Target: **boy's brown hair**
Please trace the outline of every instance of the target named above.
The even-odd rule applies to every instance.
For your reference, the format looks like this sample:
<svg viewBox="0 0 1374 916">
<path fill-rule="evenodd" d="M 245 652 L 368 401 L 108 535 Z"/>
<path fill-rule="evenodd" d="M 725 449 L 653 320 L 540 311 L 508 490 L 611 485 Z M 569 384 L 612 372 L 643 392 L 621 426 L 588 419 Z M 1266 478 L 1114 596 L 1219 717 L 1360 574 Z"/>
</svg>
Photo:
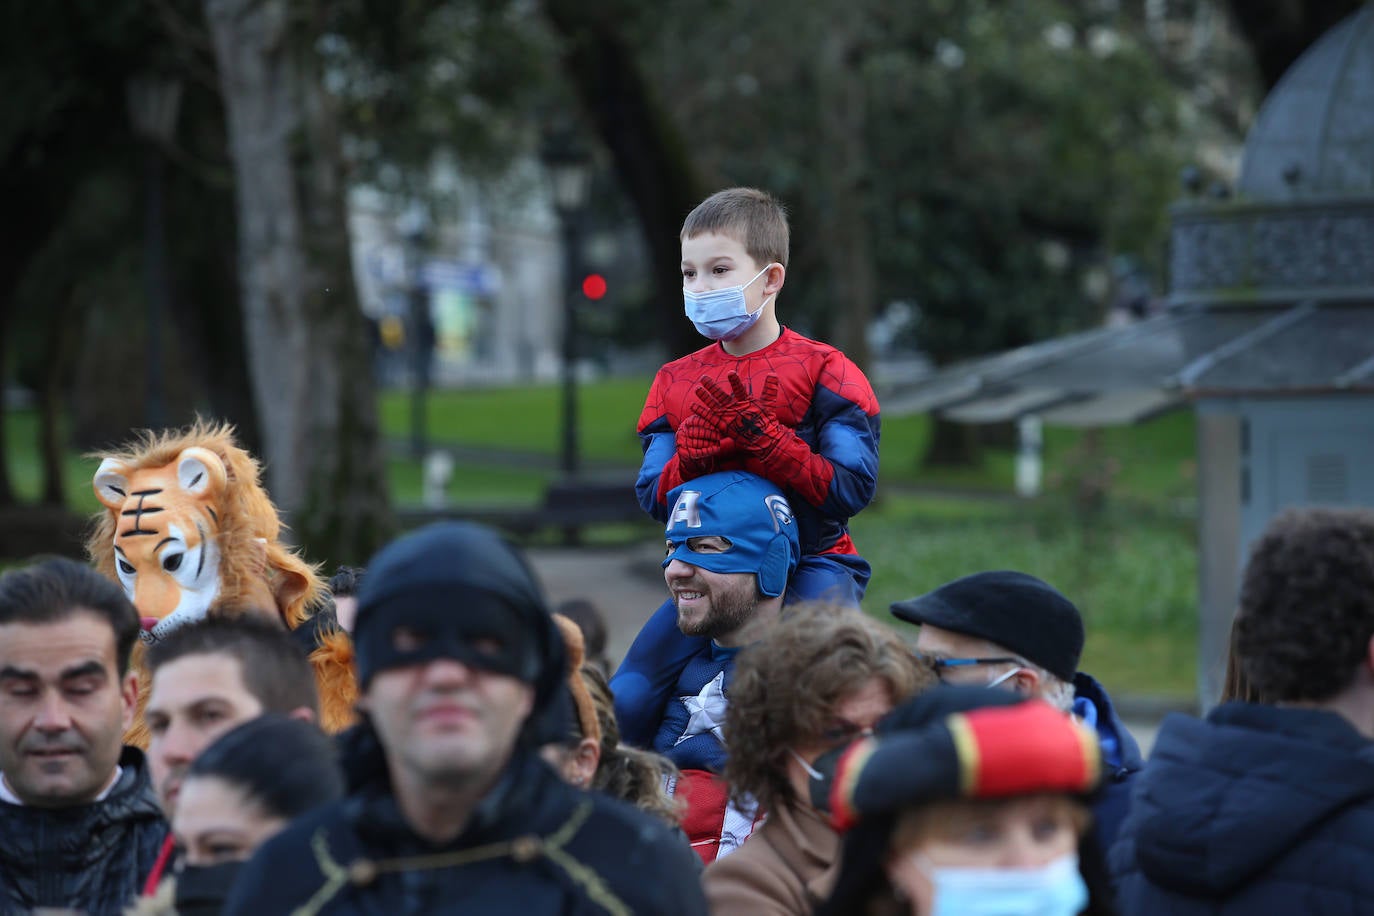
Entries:
<svg viewBox="0 0 1374 916">
<path fill-rule="evenodd" d="M 716 192 L 695 207 L 685 220 L 680 235 L 682 241 L 707 233 L 726 234 L 740 242 L 748 254 L 759 266 L 776 262 L 786 267 L 788 263 L 790 239 L 786 210 L 779 201 L 766 192 L 752 188 L 737 187 Z"/>
</svg>

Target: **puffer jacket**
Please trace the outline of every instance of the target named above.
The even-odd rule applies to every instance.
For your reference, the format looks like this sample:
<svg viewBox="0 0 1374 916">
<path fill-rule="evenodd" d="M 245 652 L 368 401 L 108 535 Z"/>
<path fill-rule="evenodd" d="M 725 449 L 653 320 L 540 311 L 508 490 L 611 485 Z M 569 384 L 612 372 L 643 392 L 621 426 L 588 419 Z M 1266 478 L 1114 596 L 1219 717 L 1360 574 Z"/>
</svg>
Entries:
<svg viewBox="0 0 1374 916">
<path fill-rule="evenodd" d="M 1233 703 L 1216 708 L 1205 720 L 1174 714 L 1164 720 L 1148 764 L 1137 779 L 1130 811 L 1111 854 L 1111 868 L 1117 879 L 1117 901 L 1122 914 L 1261 916 L 1268 914 L 1353 914 L 1374 912 L 1374 747 L 1342 717 L 1326 711 Z"/>
<path fill-rule="evenodd" d="M 153 792 L 143 752 L 126 746 L 119 761 L 123 771 L 109 794 L 100 802 L 68 808 L 37 808 L 0 802 L 0 914 L 25 914 L 37 907 L 69 908 L 93 916 L 118 913 L 135 898 L 154 863 L 168 830 Z"/>
<path fill-rule="evenodd" d="M 1145 764 L 1137 742 L 1119 718 L 1109 697 L 1102 685 L 1089 675 L 1078 671 L 1073 682 L 1075 693 L 1073 712 L 1098 734 L 1104 765 L 1104 779 L 1093 807 L 1095 835 L 1104 861 L 1129 808 L 1130 794 L 1134 779 Z"/>
<path fill-rule="evenodd" d="M 464 832 L 450 843 L 435 845 L 416 835 L 402 816 L 385 780 L 374 780 L 352 795 L 300 818 L 260 848 L 241 873 L 223 912 L 228 916 L 252 916 L 296 912 L 334 916 L 436 916 L 476 913 L 557 914 L 572 916 L 647 914 L 706 916 L 706 904 L 700 885 L 700 863 L 682 836 L 660 820 L 619 801 L 566 785 L 544 762 L 529 752 L 517 752 L 501 779 L 476 808 Z"/>
</svg>

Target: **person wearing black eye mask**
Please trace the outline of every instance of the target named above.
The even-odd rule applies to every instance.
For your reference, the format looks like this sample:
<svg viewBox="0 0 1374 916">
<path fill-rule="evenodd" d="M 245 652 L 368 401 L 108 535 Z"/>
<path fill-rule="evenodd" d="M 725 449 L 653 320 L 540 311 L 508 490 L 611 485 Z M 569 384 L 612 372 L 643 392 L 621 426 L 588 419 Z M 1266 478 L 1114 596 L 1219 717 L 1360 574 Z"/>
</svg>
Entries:
<svg viewBox="0 0 1374 916">
<path fill-rule="evenodd" d="M 225 913 L 255 916 L 270 912 L 425 914 L 507 912 L 705 914 L 696 858 L 683 839 L 652 816 L 566 784 L 537 753 L 540 746 L 565 739 L 571 728 L 564 645 L 534 575 L 521 554 L 492 530 L 468 523 L 441 523 L 404 536 L 371 559 L 359 596 L 354 635 L 362 723 L 343 737 L 348 796 L 301 819 L 264 845 L 239 875 Z"/>
</svg>

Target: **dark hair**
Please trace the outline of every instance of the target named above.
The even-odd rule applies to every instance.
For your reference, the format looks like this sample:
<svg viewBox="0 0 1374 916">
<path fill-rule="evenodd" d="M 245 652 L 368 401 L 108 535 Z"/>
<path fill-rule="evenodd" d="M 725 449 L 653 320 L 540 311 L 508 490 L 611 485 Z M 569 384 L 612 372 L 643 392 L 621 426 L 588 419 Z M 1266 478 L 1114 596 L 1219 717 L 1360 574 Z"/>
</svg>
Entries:
<svg viewBox="0 0 1374 916">
<path fill-rule="evenodd" d="M 767 192 L 753 188 L 735 187 L 716 192 L 697 205 L 686 218 L 679 235 L 683 241 L 708 233 L 729 235 L 741 244 L 749 256 L 759 265 L 777 262 L 786 268 L 789 259 L 790 233 L 785 208 Z"/>
<path fill-rule="evenodd" d="M 216 777 L 239 788 L 268 814 L 289 820 L 343 796 L 344 784 L 335 748 L 330 739 L 314 724 L 271 713 L 244 722 L 219 737 L 193 761 L 186 778 Z"/>
<path fill-rule="evenodd" d="M 304 706 L 319 716 L 319 701 L 314 672 L 305 654 L 278 621 L 249 614 L 240 614 L 229 617 L 214 616 L 181 627 L 147 648 L 146 664 L 150 678 L 155 678 L 158 668 L 180 658 L 193 655 L 225 655 L 238 660 L 244 686 L 262 705 L 266 712 L 286 713 Z"/>
<path fill-rule="evenodd" d="M 1233 620 L 1228 643 L 1228 649 L 1223 684 L 1219 699 L 1219 703 L 1235 702 L 1256 703 L 1263 702 L 1258 692 L 1245 676 L 1237 654 L 1236 642 L 1237 622 Z"/>
<path fill-rule="evenodd" d="M 1243 675 L 1267 703 L 1327 700 L 1348 686 L 1367 654 L 1374 631 L 1374 511 L 1350 509 L 1308 508 L 1287 510 L 1271 521 L 1252 550 L 1242 581 L 1239 613 L 1236 619 L 1235 647 Z"/>
<path fill-rule="evenodd" d="M 0 575 L 0 625 L 14 623 L 49 624 L 63 621 L 80 612 L 88 612 L 104 618 L 114 633 L 117 669 L 121 677 L 127 672 L 131 652 L 140 627 L 139 615 L 121 587 L 85 564 L 66 558 L 55 557 L 40 560 L 28 566 Z"/>
<path fill-rule="evenodd" d="M 335 597 L 356 596 L 365 572 L 364 568 L 340 565 L 328 582 L 328 587 L 331 595 Z"/>
<path fill-rule="evenodd" d="M 577 625 L 583 636 L 585 658 L 605 668 L 606 664 L 604 657 L 607 640 L 607 629 L 604 617 L 595 604 L 585 598 L 576 598 L 564 601 L 555 608 L 555 613 L 565 616 Z"/>
<path fill-rule="evenodd" d="M 676 826 L 680 821 L 682 805 L 679 800 L 667 794 L 664 788 L 665 779 L 678 777 L 678 769 L 668 758 L 656 753 L 622 744 L 614 709 L 614 700 L 604 673 L 595 665 L 583 664 L 581 674 L 593 700 L 601 732 L 599 764 L 592 781 L 592 788 L 625 801 Z"/>
</svg>

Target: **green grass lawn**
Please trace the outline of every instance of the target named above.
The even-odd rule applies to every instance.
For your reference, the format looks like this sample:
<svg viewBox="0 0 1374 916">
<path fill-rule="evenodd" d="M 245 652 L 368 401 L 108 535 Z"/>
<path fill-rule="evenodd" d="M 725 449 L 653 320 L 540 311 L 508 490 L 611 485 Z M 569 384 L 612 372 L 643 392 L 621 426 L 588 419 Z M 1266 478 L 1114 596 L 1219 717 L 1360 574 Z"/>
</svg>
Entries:
<svg viewBox="0 0 1374 916">
<path fill-rule="evenodd" d="M 39 424 L 37 410 L 6 410 L 6 453 L 12 486 L 20 500 L 34 500 L 40 494 L 42 483 L 42 471 L 40 457 L 37 447 Z M 73 510 L 84 513 L 93 512 L 101 507 L 90 484 L 98 463 L 84 457 L 81 453 L 69 450 L 63 458 L 63 480 L 67 503 Z"/>
<path fill-rule="evenodd" d="M 1046 497 L 1034 502 L 913 494 L 911 488 L 958 487 L 1004 495 L 1012 490 L 1014 457 L 1009 450 L 985 449 L 979 466 L 931 472 L 918 466 L 931 430 L 926 416 L 884 418 L 879 499 L 851 523 L 855 542 L 875 569 L 865 606 L 873 614 L 888 620 L 887 605 L 973 571 L 1008 567 L 1037 574 L 1071 596 L 1084 612 L 1089 634 L 1082 665 L 1114 690 L 1191 696 L 1195 689 L 1195 635 L 1197 564 L 1193 521 L 1176 513 L 1194 494 L 1194 430 L 1192 414 L 1181 410 L 1140 425 L 1101 430 L 1094 460 L 1086 454 L 1081 430 L 1049 427 L 1045 434 Z M 427 417 L 431 436 L 468 445 L 526 449 L 552 455 L 558 450 L 559 388 L 545 386 L 440 392 L 430 396 Z M 637 465 L 641 452 L 633 430 L 649 378 L 589 382 L 579 387 L 580 448 L 585 456 Z M 467 468 L 457 475 L 449 494 L 456 502 L 481 501 L 469 492 L 519 494 L 533 503 L 545 481 L 529 473 Z M 1109 509 L 1089 522 L 1078 519 L 1070 494 L 1077 476 L 1098 465 L 1111 467 Z M 404 437 L 409 433 L 410 401 L 405 392 L 382 395 L 381 422 L 388 436 Z M 599 536 L 640 536 L 642 529 L 632 526 Z M 531 482 L 526 490 L 517 486 L 522 474 Z"/>
<path fill-rule="evenodd" d="M 1047 495 L 1033 502 L 1010 499 L 1014 458 L 1009 450 L 987 449 L 979 466 L 932 473 L 918 466 L 931 426 L 925 416 L 884 419 L 879 499 L 851 523 L 856 544 L 875 569 L 865 608 L 887 620 L 887 605 L 979 569 L 1013 568 L 1039 575 L 1069 595 L 1084 612 L 1089 634 L 1082 666 L 1113 690 L 1189 696 L 1194 692 L 1197 563 L 1194 524 L 1184 511 L 1193 493 L 1193 425 L 1191 413 L 1179 411 L 1137 426 L 1101 430 L 1092 462 L 1113 467 L 1107 509 L 1085 521 L 1073 507 L 1073 485 L 1087 462 L 1081 430 L 1046 429 L 1045 464 Z M 433 392 L 426 406 L 430 437 L 439 441 L 555 456 L 559 445 L 559 388 L 548 385 Z M 579 386 L 579 448 L 586 458 L 621 464 L 631 473 L 641 455 L 635 425 L 649 381 L 646 377 L 600 381 Z M 535 505 L 556 472 L 509 466 L 498 461 L 457 467 L 447 491 L 451 504 L 472 507 Z M 7 412 L 8 456 L 14 485 L 23 498 L 36 496 L 40 480 L 34 412 Z M 98 508 L 89 485 L 95 462 L 70 453 L 64 466 L 69 502 L 81 513 Z M 392 496 L 397 505 L 420 502 L 420 464 L 394 454 L 386 461 Z M 384 435 L 398 439 L 409 437 L 410 399 L 406 392 L 385 392 L 378 403 Z M 588 543 L 622 543 L 655 535 L 657 526 L 647 523 L 600 527 L 587 533 Z M 987 491 L 987 498 L 939 494 L 940 487 Z"/>
<path fill-rule="evenodd" d="M 426 417 L 430 436 L 467 445 L 532 451 L 555 455 L 559 446 L 560 388 L 551 385 L 434 391 L 427 398 Z M 1120 465 L 1114 484 L 1118 494 L 1148 502 L 1191 497 L 1195 472 L 1193 418 L 1189 411 L 1177 411 L 1136 426 L 1101 430 L 1101 458 Z M 1008 492 L 1013 484 L 1013 453 L 1009 450 L 985 449 L 981 464 L 968 468 L 929 470 L 918 465 L 931 433 L 928 416 L 884 417 L 882 432 L 882 480 L 892 484 L 952 485 Z M 578 386 L 579 449 L 586 457 L 638 466 L 641 452 L 635 426 L 650 381 L 648 377 L 608 379 Z M 1056 469 L 1072 468 L 1080 459 L 1082 431 L 1051 426 L 1044 435 L 1047 482 L 1052 484 Z M 385 435 L 404 439 L 410 434 L 411 398 L 406 391 L 390 391 L 380 396 L 380 422 Z"/>
<path fill-rule="evenodd" d="M 1189 697 L 1195 689 L 1195 646 L 1197 562 L 1192 522 L 1109 512 L 1093 520 L 1077 520 L 1071 513 L 1053 506 L 963 501 L 964 511 L 955 517 L 946 506 L 922 496 L 886 499 L 855 518 L 850 525 L 856 544 L 875 569 L 864 604 L 870 614 L 891 621 L 887 606 L 977 570 L 1014 569 L 1040 576 L 1068 595 L 1083 612 L 1088 636 L 1081 668 L 1101 678 L 1111 691 L 1144 692 Z"/>
</svg>

